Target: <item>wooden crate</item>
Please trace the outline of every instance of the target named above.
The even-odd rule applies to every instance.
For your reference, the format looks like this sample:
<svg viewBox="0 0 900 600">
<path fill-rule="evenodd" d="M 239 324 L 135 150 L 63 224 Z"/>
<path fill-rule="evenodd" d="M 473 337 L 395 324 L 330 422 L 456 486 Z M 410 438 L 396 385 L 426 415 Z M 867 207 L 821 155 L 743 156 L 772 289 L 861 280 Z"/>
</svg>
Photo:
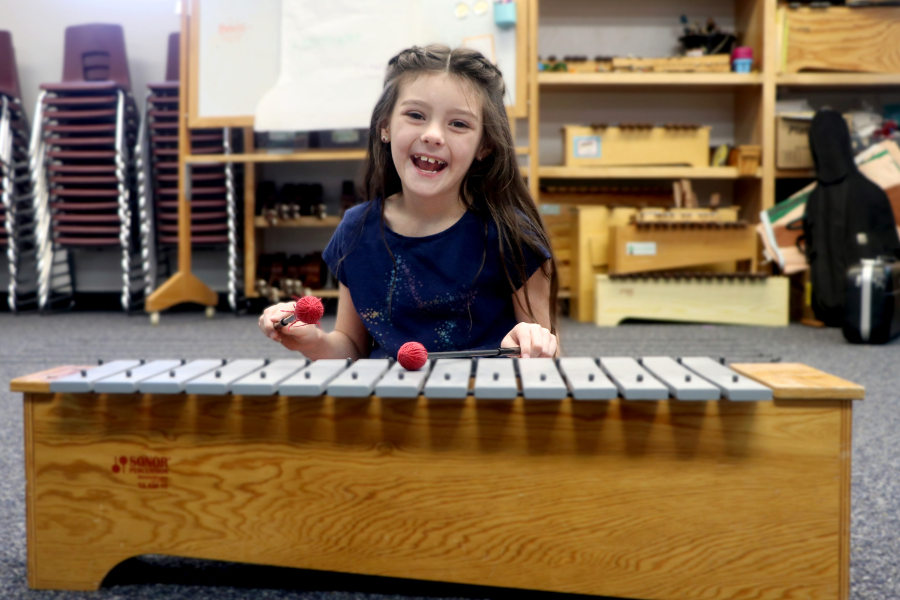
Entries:
<svg viewBox="0 0 900 600">
<path fill-rule="evenodd" d="M 795 73 L 806 70 L 818 70 L 879 73 L 900 73 L 900 53 L 897 42 L 900 37 L 900 7 L 873 7 L 856 9 L 845 7 L 830 7 L 826 10 L 803 8 L 788 10 L 784 13 L 782 39 L 782 70 L 786 73 Z"/>
<path fill-rule="evenodd" d="M 618 166 L 685 165 L 699 168 L 709 166 L 709 146 L 710 127 L 704 126 L 693 128 L 659 127 L 590 127 L 570 125 L 564 127 L 565 167 Z"/>
<path fill-rule="evenodd" d="M 729 154 L 728 165 L 737 167 L 740 176 L 745 177 L 755 176 L 761 164 L 761 146 L 757 145 L 739 145 L 731 150 Z"/>
</svg>

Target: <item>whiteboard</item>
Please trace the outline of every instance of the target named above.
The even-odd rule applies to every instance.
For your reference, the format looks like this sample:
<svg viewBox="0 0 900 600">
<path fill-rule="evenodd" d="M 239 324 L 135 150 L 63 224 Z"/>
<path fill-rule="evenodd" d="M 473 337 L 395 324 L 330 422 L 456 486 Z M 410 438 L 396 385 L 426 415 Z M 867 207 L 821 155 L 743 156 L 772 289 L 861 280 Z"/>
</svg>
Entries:
<svg viewBox="0 0 900 600">
<path fill-rule="evenodd" d="M 196 113 L 190 117 L 205 119 L 197 124 L 210 127 L 215 119 L 247 118 L 260 131 L 294 131 L 367 127 L 380 89 L 388 59 L 407 46 L 439 43 L 454 47 L 466 45 L 484 52 L 491 47 L 507 87 L 506 105 L 515 105 L 516 73 L 516 28 L 499 29 L 493 21 L 493 3 L 488 0 L 331 0 L 327 2 L 308 0 L 204 0 L 195 2 L 198 64 Z M 320 29 L 308 26 L 310 15 Z M 328 109 L 340 105 L 341 111 Z"/>
<path fill-rule="evenodd" d="M 282 0 L 207 0 L 194 3 L 194 9 L 199 10 L 197 95 L 197 116 L 204 118 L 252 116 L 262 95 L 277 82 L 279 74 L 280 40 Z"/>
</svg>

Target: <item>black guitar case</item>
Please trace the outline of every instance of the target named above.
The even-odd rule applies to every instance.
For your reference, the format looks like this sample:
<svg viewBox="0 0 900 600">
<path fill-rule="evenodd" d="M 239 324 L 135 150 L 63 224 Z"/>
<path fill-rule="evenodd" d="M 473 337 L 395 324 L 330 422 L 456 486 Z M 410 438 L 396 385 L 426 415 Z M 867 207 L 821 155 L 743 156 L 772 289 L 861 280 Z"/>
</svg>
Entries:
<svg viewBox="0 0 900 600">
<path fill-rule="evenodd" d="M 860 172 L 854 161 L 848 127 L 842 115 L 834 111 L 818 111 L 813 119 L 809 135 L 810 146 L 816 167 L 817 184 L 807 202 L 803 224 L 805 251 L 810 268 L 812 288 L 812 306 L 817 318 L 830 326 L 842 326 L 846 316 L 847 273 L 850 267 L 861 263 L 862 259 L 874 259 L 880 256 L 900 258 L 900 241 L 889 199 L 884 191 Z"/>
</svg>

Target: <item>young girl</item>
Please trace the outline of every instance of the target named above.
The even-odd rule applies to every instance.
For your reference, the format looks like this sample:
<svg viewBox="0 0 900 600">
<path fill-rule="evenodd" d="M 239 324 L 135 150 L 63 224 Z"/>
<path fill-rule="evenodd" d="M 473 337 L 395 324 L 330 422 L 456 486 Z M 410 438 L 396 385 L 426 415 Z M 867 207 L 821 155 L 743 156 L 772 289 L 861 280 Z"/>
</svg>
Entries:
<svg viewBox="0 0 900 600">
<path fill-rule="evenodd" d="M 329 334 L 316 327 L 297 325 L 276 330 L 273 325 L 293 309 L 290 302 L 267 307 L 258 324 L 267 336 L 311 359 L 332 358 L 396 357 L 399 347 L 410 340 L 422 343 L 429 352 L 519 346 L 522 358 L 555 356 L 558 348 L 555 327 L 557 277 L 546 231 L 521 176 L 503 101 L 505 87 L 499 70 L 475 50 L 431 46 L 406 49 L 389 61 L 384 87 L 371 119 L 364 191 L 367 202 L 348 211 L 322 256 L 341 283 L 335 330 Z"/>
</svg>

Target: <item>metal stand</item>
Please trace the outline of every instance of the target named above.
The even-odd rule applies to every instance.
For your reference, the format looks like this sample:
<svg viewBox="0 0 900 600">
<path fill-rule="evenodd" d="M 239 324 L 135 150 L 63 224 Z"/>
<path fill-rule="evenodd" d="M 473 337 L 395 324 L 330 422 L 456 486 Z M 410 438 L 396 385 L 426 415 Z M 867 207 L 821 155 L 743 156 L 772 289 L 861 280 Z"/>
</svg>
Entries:
<svg viewBox="0 0 900 600">
<path fill-rule="evenodd" d="M 234 172 L 235 166 L 232 162 L 225 163 L 228 239 L 228 300 L 230 308 L 235 314 L 239 314 L 244 307 L 245 291 L 243 287 L 243 273 L 242 254 L 240 250 L 242 246 L 239 239 L 240 226 L 237 207 Z M 224 149 L 224 155 L 232 154 L 231 129 L 227 127 L 223 129 Z"/>
</svg>

